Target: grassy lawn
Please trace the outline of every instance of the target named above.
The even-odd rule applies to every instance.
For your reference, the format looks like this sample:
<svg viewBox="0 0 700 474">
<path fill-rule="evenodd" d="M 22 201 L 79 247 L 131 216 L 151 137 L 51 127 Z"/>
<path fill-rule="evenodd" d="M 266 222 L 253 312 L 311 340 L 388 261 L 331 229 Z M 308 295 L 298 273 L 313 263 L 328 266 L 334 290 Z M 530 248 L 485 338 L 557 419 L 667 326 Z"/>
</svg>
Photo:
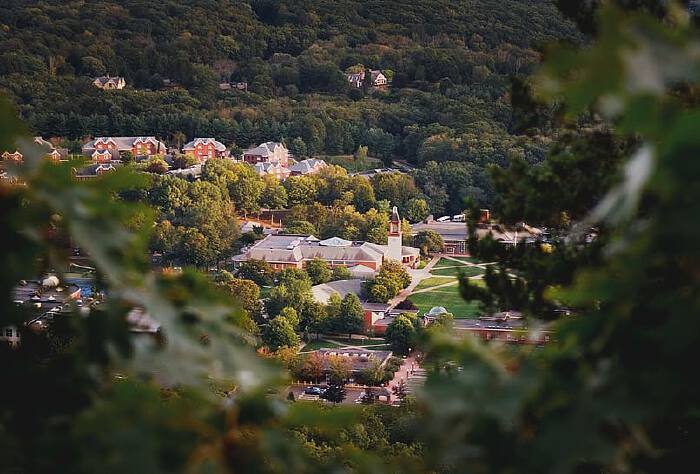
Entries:
<svg viewBox="0 0 700 474">
<path fill-rule="evenodd" d="M 349 345 L 360 346 L 372 346 L 383 345 L 387 342 L 383 339 L 371 339 L 367 338 L 366 340 L 362 339 L 353 339 L 349 341 L 346 339 L 326 339 L 331 341 L 339 346 L 345 346 Z"/>
<path fill-rule="evenodd" d="M 328 342 L 324 341 L 314 340 L 306 344 L 300 351 L 315 351 L 322 348 L 336 348 L 341 347 L 341 345 L 333 342 Z"/>
<path fill-rule="evenodd" d="M 456 280 L 450 276 L 444 277 L 446 276 L 433 276 L 435 277 L 430 277 L 423 280 L 418 284 L 415 290 L 420 290 L 429 288 L 454 281 Z"/>
<path fill-rule="evenodd" d="M 483 262 L 479 259 L 475 257 L 452 257 L 460 261 L 465 262 L 476 264 L 482 263 Z"/>
<path fill-rule="evenodd" d="M 451 267 L 463 265 L 466 266 L 471 266 L 467 264 L 479 264 L 483 262 L 478 259 L 471 257 L 455 257 L 454 256 L 455 260 L 446 258 L 441 258 L 436 264 L 433 268 L 438 268 Z"/>
<path fill-rule="evenodd" d="M 364 162 L 359 162 L 354 159 L 353 155 L 333 155 L 331 156 L 320 156 L 319 158 L 323 159 L 330 164 L 341 166 L 350 172 L 357 172 L 379 168 L 383 168 L 384 166 L 381 160 L 369 156 Z"/>
<path fill-rule="evenodd" d="M 484 274 L 485 272 L 484 270 L 478 267 L 462 266 L 461 267 L 457 267 L 449 268 L 434 268 L 430 271 L 432 275 L 441 276 L 450 276 L 457 277 L 461 273 L 469 277 Z"/>
<path fill-rule="evenodd" d="M 435 306 L 442 306 L 452 313 L 456 319 L 464 319 L 475 318 L 482 314 L 479 301 L 472 301 L 468 302 L 463 300 L 459 292 L 459 287 L 457 285 L 435 289 L 431 291 L 410 295 L 409 298 L 419 309 L 421 315 L 428 311 Z"/>
<path fill-rule="evenodd" d="M 383 351 L 387 350 L 391 350 L 391 345 L 389 344 L 384 343 L 384 344 L 377 345 L 373 345 L 370 347 L 366 347 L 366 349 L 371 350 Z"/>
</svg>

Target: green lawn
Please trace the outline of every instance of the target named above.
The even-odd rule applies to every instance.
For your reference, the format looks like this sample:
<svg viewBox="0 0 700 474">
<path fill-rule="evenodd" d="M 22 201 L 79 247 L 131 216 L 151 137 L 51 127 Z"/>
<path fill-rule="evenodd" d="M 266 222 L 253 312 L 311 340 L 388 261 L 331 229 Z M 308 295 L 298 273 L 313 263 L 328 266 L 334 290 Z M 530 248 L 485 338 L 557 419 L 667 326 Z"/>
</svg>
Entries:
<svg viewBox="0 0 700 474">
<path fill-rule="evenodd" d="M 413 294 L 408 297 L 419 309 L 421 315 L 428 311 L 435 306 L 442 306 L 452 313 L 456 319 L 464 319 L 475 318 L 481 315 L 480 303 L 476 301 L 472 301 L 468 302 L 463 300 L 459 292 L 459 287 L 456 285 L 436 289 L 431 291 Z"/>
<path fill-rule="evenodd" d="M 389 344 L 384 343 L 384 344 L 377 345 L 373 345 L 370 347 L 366 347 L 366 349 L 371 350 L 382 351 L 391 350 L 391 345 Z"/>
<path fill-rule="evenodd" d="M 335 343 L 339 346 L 351 345 L 370 346 L 374 346 L 386 344 L 386 342 L 383 338 L 381 339 L 371 339 L 367 338 L 366 340 L 362 339 L 352 339 L 350 342 L 346 339 L 326 339 Z"/>
<path fill-rule="evenodd" d="M 460 261 L 465 262 L 476 264 L 482 263 L 483 262 L 479 259 L 475 257 L 452 257 Z"/>
<path fill-rule="evenodd" d="M 484 274 L 485 272 L 484 270 L 478 267 L 468 266 L 458 266 L 451 268 L 434 268 L 430 271 L 432 275 L 441 276 L 451 276 L 456 277 L 460 275 L 460 273 L 465 275 L 469 277 Z"/>
<path fill-rule="evenodd" d="M 365 162 L 359 162 L 354 159 L 353 155 L 325 155 L 318 158 L 324 159 L 327 163 L 340 166 L 351 172 L 356 172 L 385 167 L 381 160 L 372 157 L 368 157 Z"/>
<path fill-rule="evenodd" d="M 319 349 L 326 348 L 336 348 L 341 347 L 341 344 L 330 342 L 314 340 L 306 344 L 306 345 L 300 350 L 304 352 L 309 351 L 315 351 Z"/>
<path fill-rule="evenodd" d="M 451 282 L 456 280 L 454 278 L 447 276 L 435 276 L 424 279 L 420 282 L 414 290 L 420 290 L 429 288 Z"/>
<path fill-rule="evenodd" d="M 457 266 L 462 265 L 468 266 L 467 263 L 476 264 L 483 263 L 479 259 L 472 257 L 452 257 L 455 259 L 441 258 L 433 268 L 440 268 Z"/>
</svg>

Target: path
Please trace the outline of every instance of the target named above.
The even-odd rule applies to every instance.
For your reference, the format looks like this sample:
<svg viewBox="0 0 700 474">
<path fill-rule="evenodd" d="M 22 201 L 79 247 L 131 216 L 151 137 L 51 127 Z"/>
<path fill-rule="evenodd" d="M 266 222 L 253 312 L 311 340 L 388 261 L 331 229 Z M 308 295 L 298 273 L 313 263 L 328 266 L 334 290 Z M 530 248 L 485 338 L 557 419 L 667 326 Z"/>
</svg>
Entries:
<svg viewBox="0 0 700 474">
<path fill-rule="evenodd" d="M 325 342 L 329 344 L 329 349 L 335 348 L 336 349 L 350 349 L 373 350 L 378 350 L 374 348 L 382 345 L 386 345 L 386 341 L 382 338 L 371 339 L 364 337 L 363 340 L 378 341 L 382 340 L 382 344 L 357 344 L 345 343 L 340 340 L 336 339 L 332 339 L 321 337 L 313 341 L 320 341 Z M 306 354 L 316 352 L 316 349 L 312 350 L 304 351 L 299 351 L 300 354 Z M 304 343 L 299 347 L 303 348 Z"/>
<path fill-rule="evenodd" d="M 449 282 L 429 287 L 414 291 L 410 294 L 416 294 L 433 291 L 433 290 L 445 287 L 457 285 L 459 283 L 459 279 L 455 278 L 453 278 L 453 280 Z"/>
<path fill-rule="evenodd" d="M 387 303 L 392 307 L 396 306 L 399 303 L 404 300 L 412 293 L 415 288 L 422 280 L 431 276 L 430 271 L 439 260 L 441 256 L 434 256 L 428 264 L 422 269 L 409 270 L 412 280 L 408 287 L 404 289 Z"/>
<path fill-rule="evenodd" d="M 395 373 L 393 379 L 387 383 L 386 387 L 390 393 L 390 398 L 391 402 L 398 401 L 399 399 L 394 393 L 393 389 L 399 385 L 402 380 L 406 384 L 412 372 L 419 367 L 416 358 L 418 356 L 414 353 L 406 358 L 403 363 Z"/>
</svg>

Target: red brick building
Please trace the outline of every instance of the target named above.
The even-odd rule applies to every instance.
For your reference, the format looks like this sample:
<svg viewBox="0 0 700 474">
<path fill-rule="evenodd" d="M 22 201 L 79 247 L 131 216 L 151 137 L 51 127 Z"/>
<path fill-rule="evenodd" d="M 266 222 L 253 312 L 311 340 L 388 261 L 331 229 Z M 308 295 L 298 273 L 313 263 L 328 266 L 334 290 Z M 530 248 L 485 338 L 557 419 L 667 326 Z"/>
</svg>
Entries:
<svg viewBox="0 0 700 474">
<path fill-rule="evenodd" d="M 93 159 L 99 158 L 100 161 L 107 161 L 107 152 L 111 155 L 111 160 L 120 160 L 121 154 L 129 151 L 134 157 L 143 156 L 150 156 L 167 153 L 167 146 L 161 141 L 152 136 L 146 137 L 97 137 L 85 144 L 82 148 L 83 154 Z M 99 152 L 96 156 L 95 152 Z"/>
<path fill-rule="evenodd" d="M 194 157 L 200 163 L 201 163 L 211 158 L 222 158 L 228 156 L 228 152 L 225 145 L 213 138 L 196 138 L 184 145 L 182 149 L 183 154 Z"/>
</svg>

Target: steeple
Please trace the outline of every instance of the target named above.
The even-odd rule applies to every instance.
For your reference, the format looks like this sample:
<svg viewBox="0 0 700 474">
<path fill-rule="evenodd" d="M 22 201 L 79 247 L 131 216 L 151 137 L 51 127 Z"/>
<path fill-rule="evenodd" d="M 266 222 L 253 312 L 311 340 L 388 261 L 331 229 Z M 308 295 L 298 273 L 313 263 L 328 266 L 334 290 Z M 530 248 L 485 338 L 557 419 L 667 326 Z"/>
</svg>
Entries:
<svg viewBox="0 0 700 474">
<path fill-rule="evenodd" d="M 401 220 L 396 206 L 393 206 L 392 212 L 389 224 L 388 241 L 388 248 L 386 258 L 400 262 L 402 261 L 402 243 Z"/>
<path fill-rule="evenodd" d="M 392 210 L 392 214 L 391 215 L 388 236 L 397 236 L 401 237 L 401 220 L 396 206 L 394 206 Z"/>
</svg>

